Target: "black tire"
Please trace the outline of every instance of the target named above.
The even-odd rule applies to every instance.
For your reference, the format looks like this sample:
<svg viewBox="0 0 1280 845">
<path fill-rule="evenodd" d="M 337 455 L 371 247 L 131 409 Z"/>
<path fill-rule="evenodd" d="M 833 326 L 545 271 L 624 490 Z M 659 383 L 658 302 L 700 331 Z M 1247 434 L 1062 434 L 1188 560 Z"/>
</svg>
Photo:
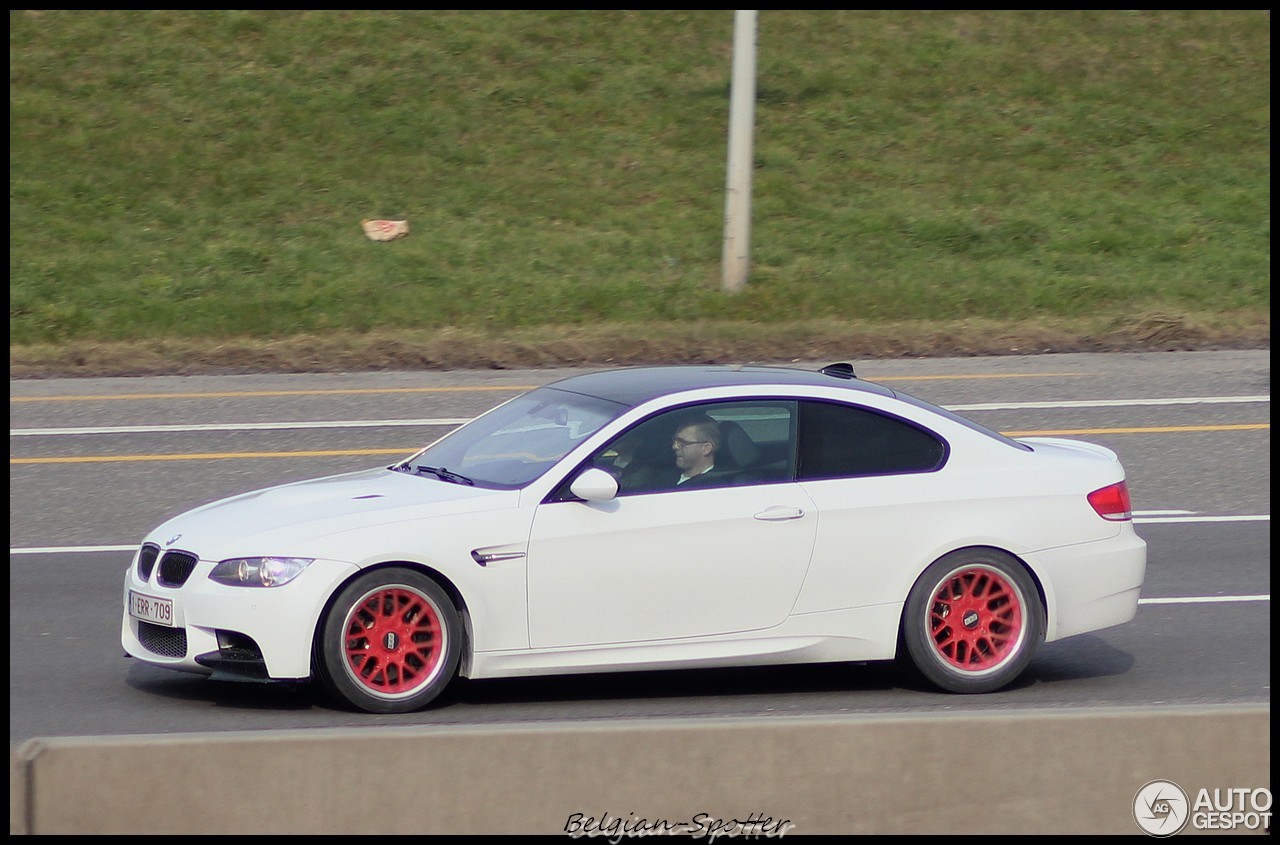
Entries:
<svg viewBox="0 0 1280 845">
<path fill-rule="evenodd" d="M 321 624 L 317 646 L 318 675 L 327 692 L 339 702 L 371 713 L 402 713 L 422 709 L 445 689 L 456 673 L 462 649 L 462 627 L 457 610 L 445 591 L 430 577 L 414 570 L 399 567 L 373 570 L 353 580 L 338 594 Z"/>
<path fill-rule="evenodd" d="M 995 549 L 974 549 L 956 551 L 939 559 L 924 572 L 913 587 L 904 609 L 902 639 L 909 662 L 924 679 L 943 690 L 958 693 L 985 693 L 1004 688 L 1022 674 L 1045 637 L 1045 611 L 1035 584 L 1025 567 L 1010 555 Z"/>
</svg>

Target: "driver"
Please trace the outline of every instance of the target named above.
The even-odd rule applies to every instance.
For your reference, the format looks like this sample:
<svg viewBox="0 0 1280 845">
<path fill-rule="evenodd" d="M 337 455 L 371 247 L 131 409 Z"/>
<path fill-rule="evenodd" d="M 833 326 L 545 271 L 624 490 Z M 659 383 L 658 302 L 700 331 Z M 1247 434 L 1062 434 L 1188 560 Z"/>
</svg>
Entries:
<svg viewBox="0 0 1280 845">
<path fill-rule="evenodd" d="M 704 415 L 685 422 L 676 431 L 671 444 L 676 467 L 680 472 L 675 481 L 675 486 L 699 486 L 714 480 L 716 456 L 721 444 L 721 433 L 719 424 L 713 419 Z"/>
</svg>

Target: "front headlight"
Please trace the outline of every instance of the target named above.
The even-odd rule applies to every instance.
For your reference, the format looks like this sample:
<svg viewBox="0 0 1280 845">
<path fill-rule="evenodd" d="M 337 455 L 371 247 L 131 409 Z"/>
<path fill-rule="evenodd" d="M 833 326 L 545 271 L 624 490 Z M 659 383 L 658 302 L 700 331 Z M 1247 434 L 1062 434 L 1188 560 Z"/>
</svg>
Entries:
<svg viewBox="0 0 1280 845">
<path fill-rule="evenodd" d="M 209 578 L 218 583 L 234 586 L 259 587 L 272 587 L 286 584 L 296 578 L 314 559 L 276 557 L 232 558 L 219 562 L 210 573 Z"/>
</svg>

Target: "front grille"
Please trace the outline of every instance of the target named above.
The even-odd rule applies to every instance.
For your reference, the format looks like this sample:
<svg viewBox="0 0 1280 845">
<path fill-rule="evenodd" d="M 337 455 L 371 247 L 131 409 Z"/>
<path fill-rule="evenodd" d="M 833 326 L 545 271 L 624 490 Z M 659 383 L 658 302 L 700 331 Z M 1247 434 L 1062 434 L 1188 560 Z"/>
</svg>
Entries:
<svg viewBox="0 0 1280 845">
<path fill-rule="evenodd" d="M 184 552 L 169 551 L 161 558 L 157 582 L 163 586 L 176 587 L 182 586 L 190 576 L 197 562 L 197 557 Z"/>
<path fill-rule="evenodd" d="M 142 581 L 148 581 L 150 577 L 160 551 L 158 546 L 149 543 L 142 546 L 138 558 L 138 573 Z"/>
<path fill-rule="evenodd" d="M 162 656 L 172 658 L 180 658 L 186 656 L 187 646 L 187 636 L 184 628 L 170 628 L 142 621 L 138 621 L 138 638 L 140 642 L 147 650 Z"/>
</svg>

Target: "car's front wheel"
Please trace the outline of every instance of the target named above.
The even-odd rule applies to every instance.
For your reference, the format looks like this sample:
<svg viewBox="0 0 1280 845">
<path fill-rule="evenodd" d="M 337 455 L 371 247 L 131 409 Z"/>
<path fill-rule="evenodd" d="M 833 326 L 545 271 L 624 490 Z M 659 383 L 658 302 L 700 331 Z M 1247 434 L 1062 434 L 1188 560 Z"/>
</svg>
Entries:
<svg viewBox="0 0 1280 845">
<path fill-rule="evenodd" d="M 327 691 L 341 702 L 373 713 L 401 713 L 420 709 L 440 694 L 454 676 L 462 649 L 462 627 L 454 603 L 436 582 L 421 572 L 399 567 L 373 570 L 355 579 L 338 594 L 321 625 L 317 650 L 320 678 Z"/>
<path fill-rule="evenodd" d="M 1023 565 L 1008 554 L 992 549 L 965 549 L 943 556 L 921 575 L 908 597 L 903 620 L 903 641 L 911 663 L 926 680 L 947 691 L 962 693 L 983 693 L 1000 689 L 1015 680 L 1025 669 L 1044 637 L 1045 615 L 1036 585 Z"/>
</svg>

